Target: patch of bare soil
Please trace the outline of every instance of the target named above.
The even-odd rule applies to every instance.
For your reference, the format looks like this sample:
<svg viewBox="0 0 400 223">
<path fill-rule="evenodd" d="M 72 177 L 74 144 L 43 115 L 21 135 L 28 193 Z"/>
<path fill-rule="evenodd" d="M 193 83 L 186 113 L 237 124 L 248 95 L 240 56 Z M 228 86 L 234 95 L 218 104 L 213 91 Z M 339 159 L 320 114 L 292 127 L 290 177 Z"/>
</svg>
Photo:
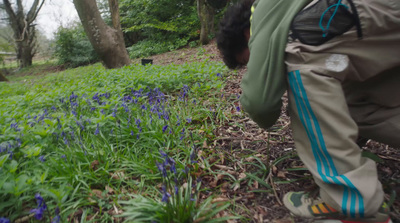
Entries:
<svg viewBox="0 0 400 223">
<path fill-rule="evenodd" d="M 178 64 L 189 63 L 197 61 L 202 61 L 207 59 L 211 61 L 222 61 L 216 46 L 215 39 L 207 45 L 200 47 L 193 48 L 189 47 L 185 47 L 176 51 L 169 52 L 157 55 L 150 56 L 145 59 L 153 59 L 153 64 L 158 65 Z M 132 63 L 141 63 L 141 59 L 134 59 Z"/>
<path fill-rule="evenodd" d="M 297 218 L 290 215 L 288 210 L 282 204 L 282 199 L 285 193 L 292 191 L 317 191 L 311 176 L 297 156 L 290 126 L 290 121 L 286 111 L 287 100 L 284 96 L 284 104 L 280 118 L 275 126 L 268 132 L 260 128 L 248 118 L 239 115 L 215 130 L 216 140 L 210 145 L 203 146 L 209 150 L 208 162 L 212 164 L 211 169 L 215 174 L 203 177 L 203 185 L 207 188 L 215 188 L 218 195 L 217 201 L 223 201 L 230 200 L 235 206 L 235 213 L 245 218 L 240 222 L 262 222 L 285 223 L 293 222 L 302 223 L 311 222 L 310 220 Z M 385 198 L 388 203 L 392 203 L 391 210 L 392 221 L 400 223 L 400 199 L 395 195 L 400 193 L 400 150 L 374 141 L 369 140 L 362 149 L 374 153 L 373 159 L 379 159 L 378 168 L 380 181 L 382 182 L 386 194 Z M 221 61 L 214 41 L 202 50 L 190 48 L 151 57 L 155 64 L 177 64 L 199 60 L 208 59 L 216 61 Z M 223 93 L 226 98 L 233 98 L 241 93 L 240 86 L 241 78 L 246 70 L 241 68 L 236 75 L 227 76 L 227 84 Z"/>
</svg>

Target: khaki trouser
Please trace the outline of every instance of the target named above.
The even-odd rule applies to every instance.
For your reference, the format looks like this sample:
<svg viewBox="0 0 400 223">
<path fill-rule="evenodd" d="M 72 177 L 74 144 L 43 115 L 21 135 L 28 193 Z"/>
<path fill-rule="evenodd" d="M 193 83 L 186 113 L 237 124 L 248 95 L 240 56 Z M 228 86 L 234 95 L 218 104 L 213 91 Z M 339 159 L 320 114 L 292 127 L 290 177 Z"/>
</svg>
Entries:
<svg viewBox="0 0 400 223">
<path fill-rule="evenodd" d="M 359 40 L 355 28 L 319 46 L 304 45 L 298 41 L 288 43 L 286 50 L 287 56 L 289 108 L 296 148 L 300 157 L 312 174 L 316 182 L 320 187 L 320 192 L 322 199 L 345 214 L 354 217 L 362 217 L 375 214 L 383 201 L 383 192 L 381 184 L 378 179 L 376 165 L 372 160 L 361 156 L 361 151 L 355 142 L 359 136 L 367 137 L 400 148 L 400 0 L 354 0 L 360 18 L 363 34 L 363 39 Z"/>
</svg>

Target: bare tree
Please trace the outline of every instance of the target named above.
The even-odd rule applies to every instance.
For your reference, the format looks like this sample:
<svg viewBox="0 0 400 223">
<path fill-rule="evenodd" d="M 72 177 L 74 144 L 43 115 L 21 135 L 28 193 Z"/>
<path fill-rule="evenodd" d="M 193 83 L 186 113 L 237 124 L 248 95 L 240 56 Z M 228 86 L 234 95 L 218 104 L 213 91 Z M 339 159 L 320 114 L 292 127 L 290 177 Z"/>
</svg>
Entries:
<svg viewBox="0 0 400 223">
<path fill-rule="evenodd" d="M 34 22 L 37 16 L 45 1 L 46 0 L 34 0 L 33 4 L 26 14 L 23 7 L 22 0 L 16 0 L 16 6 L 15 11 L 9 0 L 3 0 L 3 6 L 8 16 L 8 20 L 12 29 L 14 33 L 14 39 L 16 47 L 17 58 L 20 62 L 20 67 L 26 67 L 32 65 L 32 59 L 36 52 L 35 48 L 36 42 L 36 31 Z"/>
<path fill-rule="evenodd" d="M 130 60 L 126 50 L 120 23 L 118 0 L 108 0 L 112 19 L 113 27 L 108 26 L 101 17 L 96 1 L 97 0 L 73 0 L 74 4 L 84 28 L 85 31 L 93 47 L 103 62 L 106 68 L 118 68 L 130 64 Z"/>
</svg>

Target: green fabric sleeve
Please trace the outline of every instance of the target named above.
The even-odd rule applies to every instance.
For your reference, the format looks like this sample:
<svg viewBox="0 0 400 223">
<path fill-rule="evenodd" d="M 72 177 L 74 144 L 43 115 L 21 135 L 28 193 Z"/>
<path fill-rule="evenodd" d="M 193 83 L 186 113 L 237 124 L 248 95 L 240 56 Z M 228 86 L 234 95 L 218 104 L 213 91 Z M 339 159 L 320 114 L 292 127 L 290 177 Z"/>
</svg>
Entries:
<svg viewBox="0 0 400 223">
<path fill-rule="evenodd" d="M 255 8 L 252 16 L 251 27 L 251 31 L 252 35 L 249 41 L 250 57 L 247 65 L 248 71 L 244 76 L 241 83 L 242 93 L 240 101 L 244 109 L 257 124 L 263 128 L 268 128 L 272 126 L 279 117 L 281 109 L 282 103 L 281 99 L 286 89 L 285 79 L 286 73 L 284 62 L 285 50 L 291 21 L 298 11 L 312 0 L 259 0 L 254 4 Z"/>
</svg>

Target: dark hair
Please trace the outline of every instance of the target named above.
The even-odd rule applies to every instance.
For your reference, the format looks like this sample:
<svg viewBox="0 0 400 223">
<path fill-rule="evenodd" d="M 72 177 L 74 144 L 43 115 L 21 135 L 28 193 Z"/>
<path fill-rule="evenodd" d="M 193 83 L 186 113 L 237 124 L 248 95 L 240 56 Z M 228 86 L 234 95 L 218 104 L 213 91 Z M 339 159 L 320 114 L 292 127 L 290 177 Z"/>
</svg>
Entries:
<svg viewBox="0 0 400 223">
<path fill-rule="evenodd" d="M 251 7 L 255 0 L 243 0 L 238 3 L 229 7 L 220 22 L 219 26 L 219 30 L 217 36 L 217 46 L 219 50 L 222 55 L 224 63 L 230 68 L 232 69 L 236 68 L 240 65 L 236 59 L 236 55 L 241 52 L 248 47 L 248 42 L 244 34 L 245 30 L 250 28 Z"/>
</svg>

